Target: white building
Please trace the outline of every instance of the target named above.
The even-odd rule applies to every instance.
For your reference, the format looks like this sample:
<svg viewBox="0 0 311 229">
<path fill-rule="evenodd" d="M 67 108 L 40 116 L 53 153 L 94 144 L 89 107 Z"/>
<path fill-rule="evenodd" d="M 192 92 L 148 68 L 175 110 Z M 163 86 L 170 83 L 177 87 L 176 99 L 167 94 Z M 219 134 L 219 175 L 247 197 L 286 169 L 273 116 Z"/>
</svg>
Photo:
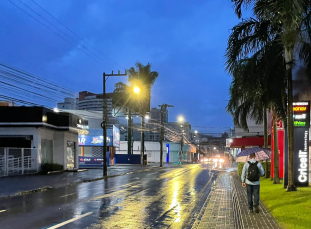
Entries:
<svg viewBox="0 0 311 229">
<path fill-rule="evenodd" d="M 178 143 L 167 142 L 163 142 L 163 162 L 171 163 L 175 163 L 179 162 L 180 144 Z M 158 142 L 151 142 L 145 141 L 145 154 L 147 154 L 147 161 L 152 163 L 153 162 L 160 162 L 160 143 Z M 191 162 L 194 156 L 194 153 L 196 153 L 196 147 L 193 145 L 184 145 L 183 148 L 183 161 L 186 162 Z M 127 141 L 121 141 L 120 144 L 120 148 L 115 151 L 116 154 L 127 154 Z M 140 141 L 134 141 L 133 146 L 133 154 L 140 154 L 140 148 L 141 144 Z"/>
</svg>

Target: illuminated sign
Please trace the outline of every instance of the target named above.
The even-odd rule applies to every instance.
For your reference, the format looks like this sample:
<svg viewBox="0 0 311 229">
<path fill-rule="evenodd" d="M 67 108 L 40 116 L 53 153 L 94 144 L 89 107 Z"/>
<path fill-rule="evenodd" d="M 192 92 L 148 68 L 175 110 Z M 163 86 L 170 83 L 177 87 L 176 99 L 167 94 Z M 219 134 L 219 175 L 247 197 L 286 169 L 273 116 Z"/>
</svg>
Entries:
<svg viewBox="0 0 311 229">
<path fill-rule="evenodd" d="M 103 136 L 93 136 L 83 135 L 79 135 L 78 138 L 78 145 L 81 146 L 103 146 Z M 111 137 L 108 137 L 107 135 L 107 146 L 112 146 L 112 144 Z"/>
<path fill-rule="evenodd" d="M 308 186 L 309 184 L 309 176 L 308 178 L 309 170 L 309 163 L 308 165 L 309 157 L 309 129 L 307 128 L 294 128 L 294 182 L 296 186 Z"/>
<path fill-rule="evenodd" d="M 309 102 L 294 102 L 293 105 L 293 112 L 294 126 L 297 127 L 307 127 L 307 129 L 310 125 L 310 107 Z"/>
<path fill-rule="evenodd" d="M 294 121 L 294 126 L 299 127 L 305 127 L 306 126 L 306 122 L 296 121 Z"/>
<path fill-rule="evenodd" d="M 117 127 L 113 125 L 113 146 L 117 148 L 121 147 L 120 146 L 120 131 Z"/>
<path fill-rule="evenodd" d="M 294 134 L 294 183 L 297 187 L 302 186 L 308 186 L 309 184 L 309 138 L 310 116 L 310 102 L 293 102 Z"/>
<path fill-rule="evenodd" d="M 307 107 L 303 106 L 305 107 L 298 106 L 297 107 L 293 107 L 293 110 L 297 112 L 300 111 L 306 111 L 307 109 Z"/>
<path fill-rule="evenodd" d="M 298 174 L 298 181 L 302 183 L 306 182 L 308 179 L 308 165 L 307 152 L 299 150 L 299 154 L 298 155 L 300 164 L 298 169 L 299 173 Z"/>
</svg>

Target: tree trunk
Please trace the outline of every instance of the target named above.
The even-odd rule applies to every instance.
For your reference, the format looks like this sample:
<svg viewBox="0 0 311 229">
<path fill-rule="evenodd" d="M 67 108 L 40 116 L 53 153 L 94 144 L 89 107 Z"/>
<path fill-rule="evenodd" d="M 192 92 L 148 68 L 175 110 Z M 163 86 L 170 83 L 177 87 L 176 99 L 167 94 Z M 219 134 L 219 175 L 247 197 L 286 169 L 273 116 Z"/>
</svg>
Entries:
<svg viewBox="0 0 311 229">
<path fill-rule="evenodd" d="M 144 163 L 144 158 L 143 160 L 144 152 L 144 147 L 145 149 L 144 144 L 144 135 L 145 121 L 145 117 L 146 116 L 142 115 L 141 131 L 141 164 L 143 167 Z"/>
<path fill-rule="evenodd" d="M 293 49 L 285 48 L 285 57 L 287 74 L 288 92 L 288 110 L 287 114 L 288 120 L 288 169 L 288 182 L 287 191 L 297 191 L 297 189 L 294 184 L 294 148 L 293 150 L 294 144 L 294 135 L 293 114 L 293 98 L 292 77 L 293 55 Z"/>
<path fill-rule="evenodd" d="M 277 116 L 275 112 L 273 110 L 273 129 L 274 147 L 274 157 L 273 155 L 274 171 L 273 184 L 280 184 L 279 171 L 279 159 L 278 142 L 277 124 Z"/>
<path fill-rule="evenodd" d="M 264 147 L 267 148 L 268 148 L 268 135 L 267 120 L 267 112 L 265 108 L 264 110 Z M 268 164 L 269 160 L 267 158 L 265 166 L 265 177 L 268 178 L 269 178 L 268 170 L 269 168 Z"/>
</svg>

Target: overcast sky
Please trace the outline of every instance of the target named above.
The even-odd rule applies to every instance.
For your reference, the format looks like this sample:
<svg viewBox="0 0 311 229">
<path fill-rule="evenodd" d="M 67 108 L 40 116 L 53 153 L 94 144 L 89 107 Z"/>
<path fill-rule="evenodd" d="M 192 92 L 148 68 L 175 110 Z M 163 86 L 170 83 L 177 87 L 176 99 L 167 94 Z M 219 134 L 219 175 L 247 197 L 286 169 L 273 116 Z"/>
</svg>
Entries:
<svg viewBox="0 0 311 229">
<path fill-rule="evenodd" d="M 77 92 L 84 90 L 96 93 L 102 93 L 102 73 L 127 69 L 134 66 L 137 61 L 143 64 L 151 63 L 153 71 L 157 71 L 159 75 L 152 90 L 151 106 L 156 108 L 160 104 L 167 103 L 175 106 L 169 110 L 169 121 L 176 121 L 178 115 L 183 115 L 192 126 L 192 130 L 198 129 L 202 132 L 226 131 L 233 126 L 231 117 L 225 110 L 228 98 L 228 90 L 231 78 L 224 70 L 224 54 L 230 30 L 239 21 L 234 14 L 231 0 L 97 0 L 2 0 L 0 6 L 0 19 L 1 23 L 0 38 L 0 61 L 43 78 L 48 79 Z M 107 91 L 112 92 L 115 83 L 126 79 L 119 77 L 107 79 Z"/>
</svg>

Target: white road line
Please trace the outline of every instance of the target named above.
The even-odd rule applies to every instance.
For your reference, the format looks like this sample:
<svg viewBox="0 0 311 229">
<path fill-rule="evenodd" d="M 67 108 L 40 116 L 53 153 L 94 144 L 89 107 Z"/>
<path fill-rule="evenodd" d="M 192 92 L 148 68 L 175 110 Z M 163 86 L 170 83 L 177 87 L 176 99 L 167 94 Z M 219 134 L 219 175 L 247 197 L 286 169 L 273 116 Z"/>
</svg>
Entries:
<svg viewBox="0 0 311 229">
<path fill-rule="evenodd" d="M 7 211 L 5 210 L 0 210 L 0 213 L 3 212 Z"/>
<path fill-rule="evenodd" d="M 71 194 L 60 196 L 60 198 L 72 195 L 76 194 L 77 193 L 73 193 Z"/>
<path fill-rule="evenodd" d="M 48 227 L 48 229 L 55 229 L 70 223 L 82 218 L 87 216 L 91 214 L 93 214 L 93 212 L 89 212 L 87 213 L 86 213 L 77 217 L 74 218 L 66 221 L 62 223 L 55 225 L 51 227 Z"/>
</svg>

